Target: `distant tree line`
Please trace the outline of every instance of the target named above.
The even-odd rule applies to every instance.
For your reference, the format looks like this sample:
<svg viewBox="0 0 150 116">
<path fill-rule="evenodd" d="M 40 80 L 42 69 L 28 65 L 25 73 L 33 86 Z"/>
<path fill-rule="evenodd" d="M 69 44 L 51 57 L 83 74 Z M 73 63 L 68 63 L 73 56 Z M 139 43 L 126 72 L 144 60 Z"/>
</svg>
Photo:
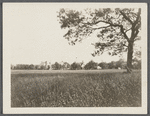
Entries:
<svg viewBox="0 0 150 116">
<path fill-rule="evenodd" d="M 16 65 L 11 65 L 11 69 L 18 70 L 44 70 L 49 69 L 44 66 L 45 65 L 41 65 L 27 64 L 18 64 Z"/>
<path fill-rule="evenodd" d="M 86 64 L 85 65 L 82 61 L 81 63 L 74 62 L 71 64 L 70 64 L 66 62 L 63 63 L 63 64 L 56 62 L 55 63 L 51 65 L 51 69 L 54 70 L 89 70 L 104 69 L 126 69 L 126 62 L 124 60 L 120 59 L 119 61 L 112 61 L 108 63 L 104 62 L 98 63 L 91 60 L 92 61 L 90 61 Z M 49 70 L 50 68 L 49 64 L 48 66 L 43 65 L 23 64 L 18 64 L 16 65 L 11 65 L 11 69 L 14 70 Z M 133 67 L 131 68 L 136 69 L 141 69 L 141 60 L 140 60 L 136 58 L 134 58 L 133 61 Z"/>
</svg>

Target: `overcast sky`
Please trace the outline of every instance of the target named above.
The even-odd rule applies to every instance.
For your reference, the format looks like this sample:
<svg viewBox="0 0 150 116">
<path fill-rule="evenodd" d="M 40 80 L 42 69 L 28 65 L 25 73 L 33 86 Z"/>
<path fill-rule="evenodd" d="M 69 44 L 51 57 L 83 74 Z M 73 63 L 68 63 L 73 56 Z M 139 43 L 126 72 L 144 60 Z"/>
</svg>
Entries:
<svg viewBox="0 0 150 116">
<path fill-rule="evenodd" d="M 83 7 L 78 7 L 75 5 L 64 5 L 64 6 L 60 4 L 59 5 L 47 4 L 5 4 L 3 5 L 4 11 L 4 26 L 3 24 L 5 37 L 4 39 L 9 39 L 11 44 L 10 51 L 11 49 L 11 63 L 14 64 L 38 64 L 42 61 L 49 61 L 53 63 L 57 61 L 57 62 L 61 62 L 62 61 L 71 63 L 75 61 L 79 62 L 83 61 L 86 63 L 91 60 L 93 60 L 97 62 L 102 62 L 102 61 L 106 62 L 115 61 L 119 59 L 118 55 L 113 57 L 108 55 L 107 54 L 107 53 L 100 56 L 98 56 L 94 57 L 90 54 L 95 50 L 93 45 L 90 44 L 99 40 L 97 39 L 94 34 L 91 38 L 88 38 L 82 41 L 82 43 L 78 43 L 74 46 L 69 45 L 67 40 L 63 37 L 66 31 L 60 28 L 60 25 L 58 21 L 57 14 L 60 8 L 71 7 L 69 8 L 83 9 Z M 98 5 L 93 6 L 93 5 L 90 6 L 94 8 L 99 7 Z M 126 59 L 126 56 L 123 57 Z M 84 8 L 86 8 L 85 4 Z"/>
</svg>

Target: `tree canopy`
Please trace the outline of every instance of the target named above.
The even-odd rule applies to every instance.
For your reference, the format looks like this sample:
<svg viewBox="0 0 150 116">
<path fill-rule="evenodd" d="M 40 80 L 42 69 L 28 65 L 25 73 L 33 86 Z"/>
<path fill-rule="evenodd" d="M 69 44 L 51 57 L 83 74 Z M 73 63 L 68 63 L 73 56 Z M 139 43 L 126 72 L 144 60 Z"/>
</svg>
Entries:
<svg viewBox="0 0 150 116">
<path fill-rule="evenodd" d="M 102 54 L 104 52 L 108 51 L 109 56 L 110 55 L 115 55 L 128 51 L 127 65 L 130 69 L 131 68 L 132 62 L 133 50 L 133 46 L 135 41 L 141 39 L 138 35 L 141 28 L 141 19 L 140 15 L 141 13 L 141 9 L 131 8 L 126 8 L 122 9 L 118 8 L 110 9 L 112 8 L 101 8 L 97 9 L 86 9 L 83 11 L 79 11 L 67 9 L 60 9 L 58 16 L 60 24 L 62 29 L 68 29 L 67 33 L 63 36 L 74 46 L 76 42 L 80 42 L 81 41 L 85 38 L 89 36 L 93 33 L 95 34 L 96 32 L 98 39 L 99 37 L 99 41 L 93 44 L 94 45 L 96 49 L 94 53 L 92 55 L 94 56 L 98 54 Z"/>
</svg>

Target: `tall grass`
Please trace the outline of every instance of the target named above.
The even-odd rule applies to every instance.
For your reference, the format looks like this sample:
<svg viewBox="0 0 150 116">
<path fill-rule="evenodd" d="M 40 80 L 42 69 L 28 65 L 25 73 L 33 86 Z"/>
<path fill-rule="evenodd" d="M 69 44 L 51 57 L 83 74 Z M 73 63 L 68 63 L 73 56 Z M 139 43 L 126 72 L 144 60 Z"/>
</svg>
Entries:
<svg viewBox="0 0 150 116">
<path fill-rule="evenodd" d="M 98 74 L 92 73 L 88 74 L 84 73 L 77 73 L 51 74 L 12 74 L 11 83 L 11 106 L 14 107 L 140 107 L 141 105 L 141 76 L 140 72 L 136 72 L 132 74 L 118 73 L 102 73 Z"/>
</svg>

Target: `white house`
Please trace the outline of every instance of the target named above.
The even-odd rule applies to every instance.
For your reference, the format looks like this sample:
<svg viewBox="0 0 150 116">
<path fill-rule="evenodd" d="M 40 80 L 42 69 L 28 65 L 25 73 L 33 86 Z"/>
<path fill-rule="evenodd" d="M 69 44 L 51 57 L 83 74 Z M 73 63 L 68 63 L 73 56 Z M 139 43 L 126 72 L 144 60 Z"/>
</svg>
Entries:
<svg viewBox="0 0 150 116">
<path fill-rule="evenodd" d="M 98 70 L 103 69 L 99 66 L 97 66 L 97 68 Z"/>
<path fill-rule="evenodd" d="M 119 70 L 122 70 L 120 69 L 122 68 L 118 67 Z"/>
</svg>

